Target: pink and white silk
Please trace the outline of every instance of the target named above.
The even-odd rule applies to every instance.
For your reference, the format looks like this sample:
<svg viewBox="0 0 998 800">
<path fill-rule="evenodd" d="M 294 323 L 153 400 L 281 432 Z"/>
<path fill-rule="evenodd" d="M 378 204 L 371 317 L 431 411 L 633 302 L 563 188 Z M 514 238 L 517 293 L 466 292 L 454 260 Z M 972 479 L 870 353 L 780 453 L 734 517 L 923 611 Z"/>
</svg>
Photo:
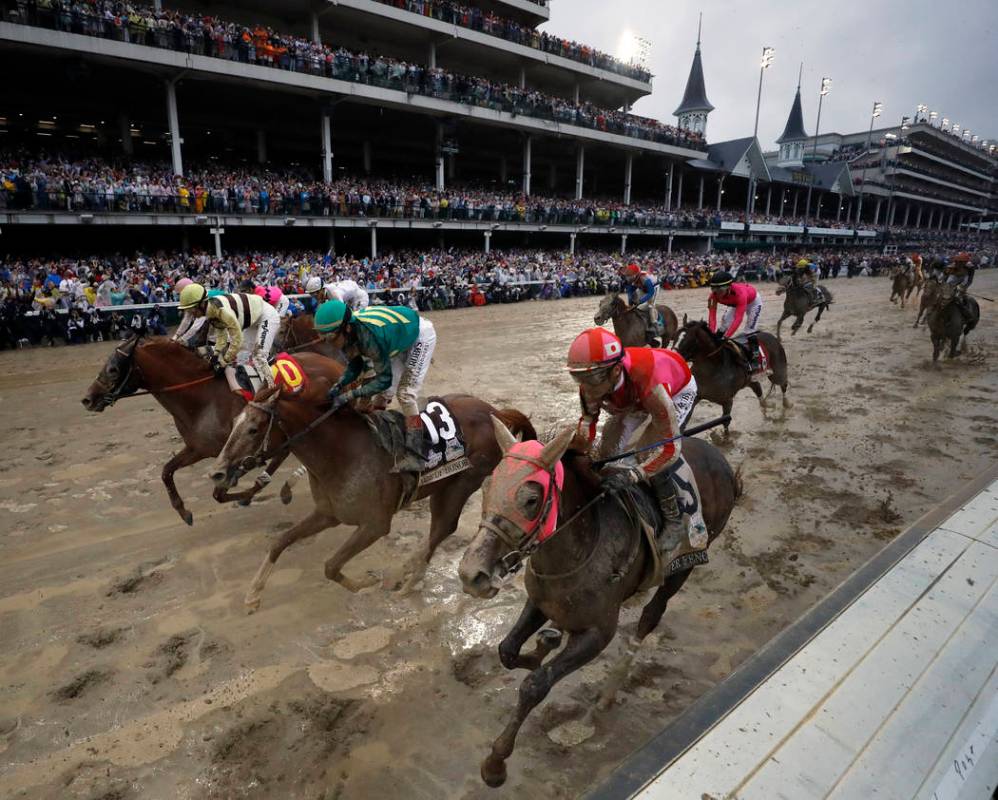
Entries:
<svg viewBox="0 0 998 800">
<path fill-rule="evenodd" d="M 494 505 L 492 511 L 499 514 L 530 537 L 536 536 L 538 542 L 542 542 L 552 535 L 557 525 L 559 496 L 564 484 L 564 467 L 559 461 L 554 468 L 554 487 L 552 487 L 552 473 L 542 468 L 539 461 L 544 445 L 537 440 L 515 443 L 506 453 L 494 471 L 489 491 L 490 497 L 500 500 L 498 509 Z M 528 481 L 536 482 L 543 488 L 543 495 L 540 511 L 535 519 L 529 519 L 521 513 L 516 497 L 517 490 Z"/>
</svg>

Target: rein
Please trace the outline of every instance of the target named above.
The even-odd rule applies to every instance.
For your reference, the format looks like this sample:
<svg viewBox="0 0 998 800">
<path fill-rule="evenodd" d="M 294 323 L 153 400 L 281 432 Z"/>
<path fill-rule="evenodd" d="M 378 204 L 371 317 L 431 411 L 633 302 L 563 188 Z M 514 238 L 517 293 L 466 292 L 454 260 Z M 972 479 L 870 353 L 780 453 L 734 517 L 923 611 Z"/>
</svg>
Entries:
<svg viewBox="0 0 998 800">
<path fill-rule="evenodd" d="M 311 432 L 335 413 L 339 409 L 335 406 L 331 407 L 296 434 L 286 437 L 284 442 L 269 450 L 263 449 L 269 441 L 274 422 L 284 432 L 275 408 L 269 407 L 251 400 L 247 405 L 269 415 L 271 419 L 265 436 L 257 453 L 243 461 L 243 466 L 247 470 L 270 460 L 290 449 L 298 441 Z M 252 460 L 253 463 L 246 464 Z"/>
<path fill-rule="evenodd" d="M 323 337 L 318 335 L 316 337 L 304 343 L 298 344 L 286 349 L 285 352 L 290 353 L 297 352 L 313 345 L 322 342 Z"/>
</svg>

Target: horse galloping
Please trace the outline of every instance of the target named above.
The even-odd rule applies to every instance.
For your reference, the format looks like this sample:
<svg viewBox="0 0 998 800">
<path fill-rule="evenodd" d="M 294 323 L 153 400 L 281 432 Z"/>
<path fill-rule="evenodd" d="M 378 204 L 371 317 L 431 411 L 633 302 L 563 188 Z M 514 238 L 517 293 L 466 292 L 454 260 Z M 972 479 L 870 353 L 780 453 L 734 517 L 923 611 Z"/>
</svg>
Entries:
<svg viewBox="0 0 998 800">
<path fill-rule="evenodd" d="M 414 494 L 406 490 L 407 475 L 393 472 L 393 456 L 380 445 L 364 415 L 347 406 L 328 416 L 324 411 L 328 386 L 315 380 L 305 395 L 286 398 L 275 388 L 263 388 L 234 422 L 232 431 L 217 458 L 211 478 L 218 489 L 232 488 L 247 468 L 259 461 L 265 451 L 290 449 L 307 469 L 315 509 L 305 518 L 284 533 L 269 550 L 244 601 L 250 612 L 259 608 L 261 594 L 279 556 L 289 545 L 344 523 L 357 527 L 325 564 L 325 576 L 354 593 L 377 583 L 376 577 L 356 580 L 342 574 L 345 564 L 389 532 L 394 515 L 408 502 L 430 497 L 431 524 L 426 550 L 415 554 L 403 571 L 404 587 L 408 590 L 421 578 L 437 546 L 456 530 L 461 513 L 469 497 L 478 489 L 501 458 L 491 419 L 495 414 L 527 438 L 536 436 L 528 418 L 516 409 L 497 410 L 484 401 L 469 395 L 449 395 L 441 398 L 465 437 L 468 469 L 417 488 Z"/>
<path fill-rule="evenodd" d="M 224 377 L 217 375 L 207 361 L 179 343 L 160 337 L 146 339 L 136 336 L 115 348 L 81 402 L 88 411 L 99 413 L 120 399 L 134 395 L 141 390 L 150 393 L 173 418 L 178 432 L 184 441 L 184 448 L 172 456 L 162 469 L 162 479 L 173 507 L 187 525 L 193 525 L 193 515 L 186 507 L 173 478 L 177 470 L 218 455 L 228 437 L 233 421 L 245 407 L 245 400 L 231 392 Z M 218 502 L 236 501 L 246 503 L 263 488 L 287 456 L 283 454 L 271 461 L 252 487 L 238 494 L 230 494 L 223 490 L 217 490 L 212 494 Z M 309 376 L 322 375 L 335 380 L 343 373 L 343 367 L 336 362 L 320 356 L 302 353 L 299 360 Z"/>
<path fill-rule="evenodd" d="M 940 354 L 948 340 L 950 345 L 947 358 L 953 358 L 962 353 L 966 346 L 967 336 L 978 324 L 980 317 L 979 305 L 973 297 L 964 297 L 969 315 L 969 319 L 960 308 L 960 300 L 955 286 L 946 285 L 939 288 L 933 305 L 927 316 L 927 322 L 933 347 L 933 363 L 937 362 Z M 961 334 L 963 338 L 962 347 L 960 343 Z"/>
<path fill-rule="evenodd" d="M 758 341 L 768 360 L 770 388 L 764 398 L 758 378 L 749 372 L 744 356 L 736 349 L 738 345 L 711 331 L 705 321 L 689 321 L 684 315 L 675 350 L 691 364 L 691 371 L 697 383 L 698 394 L 697 401 L 706 400 L 721 405 L 723 415 L 730 415 L 735 395 L 746 386 L 754 392 L 765 415 L 768 397 L 777 385 L 781 388 L 784 409 L 793 405 L 786 395 L 789 384 L 787 356 L 781 342 L 770 333 L 757 331 Z M 729 432 L 730 423 L 724 425 L 725 435 Z"/>
<path fill-rule="evenodd" d="M 805 289 L 794 282 L 792 277 L 788 275 L 779 280 L 780 288 L 776 291 L 777 295 L 786 293 L 783 312 L 777 323 L 777 339 L 781 339 L 781 326 L 783 321 L 791 316 L 796 318 L 791 330 L 792 335 L 796 334 L 804 322 L 805 315 L 816 307 L 818 312 L 815 318 L 806 331 L 811 333 L 813 328 L 820 320 L 824 311 L 828 309 L 833 301 L 833 296 L 827 288 L 819 284 L 814 287 L 820 300 L 813 302 Z"/>
<path fill-rule="evenodd" d="M 896 267 L 892 272 L 892 287 L 891 291 L 890 302 L 894 303 L 899 299 L 901 308 L 905 308 L 905 303 L 912 293 L 914 289 L 914 279 L 910 272 Z"/>
<path fill-rule="evenodd" d="M 602 298 L 593 321 L 599 326 L 611 319 L 614 331 L 625 347 L 636 347 L 656 344 L 650 339 L 646 321 L 634 306 L 629 306 L 618 293 L 611 293 Z M 674 341 L 679 329 L 678 319 L 674 311 L 665 305 L 657 305 L 659 336 L 662 348 Z"/>
<path fill-rule="evenodd" d="M 546 489 L 532 474 L 494 475 L 483 505 L 483 523 L 461 560 L 459 573 L 465 593 L 484 599 L 495 595 L 512 568 L 528 557 L 525 583 L 528 597 L 517 621 L 499 646 L 499 657 L 504 668 L 531 670 L 520 685 L 518 707 L 481 765 L 481 778 L 491 787 L 501 786 L 507 778 L 506 761 L 512 754 L 518 732 L 531 711 L 544 700 L 555 684 L 601 654 L 616 635 L 623 602 L 638 593 L 653 559 L 640 522 L 631 518 L 615 497 L 602 495 L 599 480 L 586 456 L 567 450 L 575 435 L 575 428 L 567 428 L 541 449 L 538 443 L 518 444 L 512 433 L 496 420 L 496 433 L 505 456 L 522 464 L 524 460 L 549 476 Z M 701 440 L 687 439 L 682 452 L 693 471 L 700 494 L 709 545 L 722 531 L 741 492 L 740 480 L 718 449 Z M 596 708 L 607 709 L 624 678 L 639 646 L 657 626 L 671 598 L 679 591 L 695 567 L 691 566 L 667 576 L 644 607 L 628 651 L 603 690 Z M 557 629 L 540 631 L 534 652 L 521 654 L 522 647 L 550 620 Z M 538 531 L 545 528 L 552 513 L 556 527 L 539 543 Z M 567 644 L 546 664 L 545 657 L 560 645 L 563 632 L 568 634 Z M 558 474 L 563 473 L 563 483 L 558 487 Z"/>
</svg>

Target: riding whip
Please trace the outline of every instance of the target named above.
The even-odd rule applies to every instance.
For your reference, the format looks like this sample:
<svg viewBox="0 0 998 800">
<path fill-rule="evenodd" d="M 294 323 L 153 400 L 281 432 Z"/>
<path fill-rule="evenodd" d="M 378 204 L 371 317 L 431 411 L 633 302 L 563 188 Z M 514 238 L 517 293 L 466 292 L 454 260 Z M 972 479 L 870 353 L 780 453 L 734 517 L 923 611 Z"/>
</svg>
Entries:
<svg viewBox="0 0 998 800">
<path fill-rule="evenodd" d="M 593 467 L 598 468 L 610 463 L 627 458 L 658 447 L 661 445 L 676 441 L 682 438 L 688 438 L 711 429 L 720 425 L 728 425 L 731 421 L 731 415 L 725 415 L 688 429 L 679 435 L 661 440 L 640 448 L 624 453 L 592 462 Z"/>
</svg>

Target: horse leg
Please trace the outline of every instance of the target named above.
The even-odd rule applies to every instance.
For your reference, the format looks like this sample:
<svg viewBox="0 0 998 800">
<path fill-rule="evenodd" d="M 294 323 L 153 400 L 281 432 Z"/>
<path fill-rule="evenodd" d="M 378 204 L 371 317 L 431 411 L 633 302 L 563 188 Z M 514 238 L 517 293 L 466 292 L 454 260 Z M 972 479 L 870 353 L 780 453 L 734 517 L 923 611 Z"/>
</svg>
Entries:
<svg viewBox="0 0 998 800">
<path fill-rule="evenodd" d="M 804 315 L 798 315 L 794 323 L 791 328 L 791 336 L 795 335 L 797 331 L 801 328 L 804 322 Z"/>
<path fill-rule="evenodd" d="M 270 483 L 275 472 L 287 458 L 288 452 L 287 451 L 275 457 L 256 478 L 252 486 L 241 492 L 230 494 L 224 489 L 216 489 L 212 496 L 219 502 L 235 501 L 241 506 L 249 506 L 252 498 Z"/>
<path fill-rule="evenodd" d="M 790 316 L 784 309 L 783 315 L 779 319 L 776 326 L 776 331 L 777 339 L 780 340 L 781 338 L 781 328 L 782 322 Z"/>
<path fill-rule="evenodd" d="M 570 634 L 567 644 L 552 660 L 531 672 L 521 683 L 517 708 L 513 718 L 493 744 L 490 753 L 481 764 L 481 777 L 486 784 L 492 787 L 500 786 L 506 781 L 507 773 L 505 762 L 512 754 L 520 727 L 534 708 L 543 701 L 556 683 L 589 662 L 602 652 L 613 637 L 616 628 L 606 631 L 594 627 Z"/>
<path fill-rule="evenodd" d="M 629 674 L 632 665 L 638 651 L 648 634 L 655 630 L 666 609 L 668 601 L 680 590 L 692 571 L 692 568 L 669 576 L 642 611 L 635 636 L 629 638 L 623 657 L 611 668 L 605 681 L 600 695 L 594 707 L 600 711 L 606 711 L 612 705 L 617 693 Z"/>
<path fill-rule="evenodd" d="M 767 406 L 766 398 L 763 396 L 763 392 L 761 386 L 757 380 L 751 380 L 748 385 L 756 396 L 760 404 L 760 409 L 765 417 Z"/>
<path fill-rule="evenodd" d="M 177 470 L 201 461 L 204 457 L 186 445 L 183 449 L 172 457 L 164 466 L 162 470 L 162 480 L 167 490 L 171 504 L 186 524 L 190 526 L 193 524 L 193 515 L 185 506 L 184 501 L 180 496 L 175 483 L 174 474 Z"/>
<path fill-rule="evenodd" d="M 456 531 L 461 514 L 468 499 L 477 488 L 477 478 L 466 474 L 463 480 L 459 480 L 446 490 L 430 496 L 431 524 L 425 551 L 417 551 L 404 567 L 402 573 L 403 581 L 400 588 L 403 594 L 409 593 L 424 576 L 432 556 L 441 542 Z"/>
<path fill-rule="evenodd" d="M 519 617 L 513 627 L 500 644 L 498 649 L 500 661 L 507 670 L 520 669 L 534 670 L 538 669 L 549 652 L 560 645 L 561 633 L 555 630 L 545 631 L 543 636 L 539 636 L 534 652 L 524 655 L 520 652 L 525 642 L 547 622 L 549 618 L 528 598 Z"/>
<path fill-rule="evenodd" d="M 338 583 L 349 591 L 355 593 L 380 583 L 381 578 L 371 575 L 361 580 L 354 580 L 342 574 L 342 567 L 354 557 L 365 550 L 375 542 L 389 533 L 391 525 L 391 514 L 386 519 L 372 520 L 356 528 L 350 536 L 325 563 L 324 570 L 327 578 Z"/>
<path fill-rule="evenodd" d="M 730 398 L 722 404 L 722 416 L 729 416 L 733 405 L 733 399 Z M 724 437 L 727 438 L 730 436 L 730 421 L 724 424 Z"/>
<path fill-rule="evenodd" d="M 303 465 L 298 466 L 286 480 L 280 491 L 280 497 L 283 504 L 288 506 L 294 497 L 292 491 L 294 486 L 304 477 L 308 474 L 307 468 Z"/>
<path fill-rule="evenodd" d="M 808 333 L 811 333 L 815 325 L 819 322 L 826 307 L 825 305 L 819 305 L 817 314 L 815 318 L 808 328 Z"/>
<path fill-rule="evenodd" d="M 244 604 L 249 614 L 259 610 L 262 592 L 274 568 L 279 557 L 287 547 L 299 541 L 314 536 L 326 528 L 338 526 L 339 522 L 336 518 L 314 509 L 305 519 L 283 533 L 277 541 L 273 544 L 255 576 L 245 597 Z"/>
</svg>

